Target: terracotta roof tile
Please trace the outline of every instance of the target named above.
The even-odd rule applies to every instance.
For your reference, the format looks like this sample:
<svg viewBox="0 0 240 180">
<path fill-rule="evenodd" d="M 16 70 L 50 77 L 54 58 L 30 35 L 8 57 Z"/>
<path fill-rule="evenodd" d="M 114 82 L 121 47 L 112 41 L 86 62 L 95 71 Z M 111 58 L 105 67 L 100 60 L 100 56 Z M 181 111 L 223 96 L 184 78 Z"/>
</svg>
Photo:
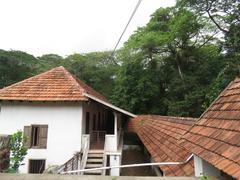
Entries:
<svg viewBox="0 0 240 180">
<path fill-rule="evenodd" d="M 240 179 L 240 113 L 240 78 L 236 78 L 219 96 L 193 126 L 183 135 L 179 141 L 180 145 L 188 149 L 192 152 L 226 173 L 235 178 Z M 190 147 L 194 146 L 194 148 Z"/>
<path fill-rule="evenodd" d="M 82 94 L 87 93 L 96 97 L 104 101 L 107 101 L 107 99 L 96 91 L 71 74 L 63 67 L 58 67 L 38 75 L 27 79 L 9 86 L 4 88 L 0 90 L 0 100 L 10 100 L 33 101 L 84 101 L 89 99 Z"/>
<path fill-rule="evenodd" d="M 191 155 L 186 149 L 179 146 L 177 142 L 182 135 L 186 132 L 195 121 L 195 119 L 191 118 L 173 117 L 150 115 L 140 115 L 130 121 L 128 125 L 128 130 L 131 132 L 135 132 L 139 137 L 148 151 L 151 155 L 155 162 L 170 162 L 168 161 L 175 162 L 184 161 Z M 163 171 L 165 176 L 191 176 L 194 174 L 193 161 L 193 160 L 183 165 L 168 165 L 160 166 L 161 170 Z"/>
</svg>

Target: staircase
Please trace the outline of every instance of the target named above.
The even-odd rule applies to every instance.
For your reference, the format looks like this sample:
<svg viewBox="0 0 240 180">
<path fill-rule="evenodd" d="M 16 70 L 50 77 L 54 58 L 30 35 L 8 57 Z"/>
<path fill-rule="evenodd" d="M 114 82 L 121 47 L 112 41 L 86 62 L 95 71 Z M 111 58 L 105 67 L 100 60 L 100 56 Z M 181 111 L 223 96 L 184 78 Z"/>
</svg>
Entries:
<svg viewBox="0 0 240 180">
<path fill-rule="evenodd" d="M 104 163 L 104 150 L 89 150 L 88 155 L 87 162 L 85 168 L 86 169 L 98 168 L 103 167 Z M 91 171 L 88 171 L 84 172 L 84 175 L 105 175 L 105 172 L 102 172 L 105 170 L 95 170 Z"/>
<path fill-rule="evenodd" d="M 94 170 L 77 172 L 75 171 L 77 170 L 83 170 L 97 168 L 105 167 L 107 163 L 107 156 L 105 152 L 105 145 L 104 141 L 101 140 L 100 136 L 97 136 L 98 141 L 92 141 L 98 143 L 92 143 L 91 146 L 93 148 L 90 148 L 89 134 L 88 136 L 85 136 L 85 139 L 83 144 L 82 151 L 73 156 L 71 159 L 59 167 L 57 173 L 61 174 L 62 173 L 81 175 L 106 175 L 106 170 Z M 101 147 L 101 149 L 91 149 L 94 148 L 98 148 Z M 68 172 L 70 171 L 74 171 L 76 172 L 72 172 Z"/>
</svg>

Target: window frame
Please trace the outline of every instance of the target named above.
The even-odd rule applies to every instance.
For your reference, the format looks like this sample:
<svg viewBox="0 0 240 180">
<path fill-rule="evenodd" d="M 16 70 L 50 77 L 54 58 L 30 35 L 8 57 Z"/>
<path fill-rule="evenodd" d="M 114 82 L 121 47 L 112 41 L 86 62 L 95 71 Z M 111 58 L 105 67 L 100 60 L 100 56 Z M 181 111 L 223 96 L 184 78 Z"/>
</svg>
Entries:
<svg viewBox="0 0 240 180">
<path fill-rule="evenodd" d="M 28 138 L 27 140 L 29 144 L 27 146 L 28 149 L 47 149 L 48 134 L 48 130 L 49 126 L 48 124 L 32 124 L 28 126 L 23 126 L 25 127 L 29 127 L 30 129 L 29 137 L 28 136 L 25 138 Z M 45 136 L 47 137 L 45 137 L 46 139 L 46 143 L 43 144 L 45 145 L 41 145 L 41 141 L 44 137 L 42 136 L 41 135 L 42 128 L 47 128 L 47 131 Z M 33 130 L 34 128 L 38 128 L 37 139 L 37 143 L 35 146 L 33 142 L 36 135 Z M 24 134 L 25 136 L 25 131 Z"/>
<path fill-rule="evenodd" d="M 43 171 L 44 173 L 44 171 L 46 168 L 46 164 L 47 160 L 45 159 L 40 158 L 38 159 L 28 159 L 28 172 L 30 175 L 30 165 L 30 161 L 44 161 L 44 166 Z M 31 173 L 32 174 L 44 174 L 42 173 Z"/>
</svg>

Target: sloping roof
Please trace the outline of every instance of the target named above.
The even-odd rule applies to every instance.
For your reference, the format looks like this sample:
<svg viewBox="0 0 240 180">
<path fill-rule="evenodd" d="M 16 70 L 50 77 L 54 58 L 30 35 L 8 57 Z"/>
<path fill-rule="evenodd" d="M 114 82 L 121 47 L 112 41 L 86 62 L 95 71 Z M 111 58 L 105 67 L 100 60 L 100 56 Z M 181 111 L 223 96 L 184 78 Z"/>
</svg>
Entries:
<svg viewBox="0 0 240 180">
<path fill-rule="evenodd" d="M 192 126 L 196 119 L 192 118 L 174 117 L 165 116 L 149 115 L 141 115 L 129 121 L 128 127 L 128 131 L 137 133 L 140 139 L 148 151 L 151 155 L 155 162 L 182 162 L 186 160 L 191 154 L 187 150 L 180 146 L 179 146 L 177 142 L 182 135 Z M 189 176 L 194 175 L 193 159 L 191 161 L 185 164 L 181 165 L 164 165 L 160 166 L 161 170 L 163 171 L 165 176 Z"/>
<path fill-rule="evenodd" d="M 55 68 L 46 72 L 11 85 L 0 90 L 0 100 L 10 100 L 33 101 L 84 101 L 88 99 L 88 97 L 84 96 L 84 93 L 87 93 L 102 100 L 107 102 L 107 99 L 102 95 L 90 87 L 67 71 L 64 67 L 60 66 L 60 67 Z"/>
<path fill-rule="evenodd" d="M 96 97 L 86 93 L 84 93 L 85 96 L 95 101 L 108 107 L 122 113 L 131 117 L 136 117 L 136 115 L 132 113 L 122 109 L 108 102 L 102 100 L 98 98 L 96 98 Z"/>
<path fill-rule="evenodd" d="M 193 153 L 205 160 L 217 168 L 221 170 L 235 178 L 240 179 L 240 78 L 236 78 L 220 95 L 210 106 L 191 129 L 181 138 L 180 143 L 182 146 L 188 149 Z"/>
</svg>

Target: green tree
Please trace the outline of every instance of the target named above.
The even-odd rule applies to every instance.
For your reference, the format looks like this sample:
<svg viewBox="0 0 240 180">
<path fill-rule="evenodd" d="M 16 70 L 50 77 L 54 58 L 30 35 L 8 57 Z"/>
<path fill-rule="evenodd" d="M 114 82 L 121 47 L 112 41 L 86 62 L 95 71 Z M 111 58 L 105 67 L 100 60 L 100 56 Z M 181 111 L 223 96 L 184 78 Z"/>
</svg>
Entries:
<svg viewBox="0 0 240 180">
<path fill-rule="evenodd" d="M 22 162 L 27 153 L 27 149 L 24 145 L 24 144 L 26 140 L 24 136 L 23 135 L 22 131 L 18 131 L 12 135 L 10 139 L 10 152 L 11 150 L 10 166 L 8 172 L 16 173 L 21 165 L 23 165 Z"/>
<path fill-rule="evenodd" d="M 75 75 L 79 78 L 84 81 L 95 89 L 100 92 L 107 97 L 109 97 L 113 92 L 114 83 L 114 79 L 117 73 L 119 67 L 109 59 L 110 53 L 111 52 L 92 52 L 94 53 L 80 54 L 74 54 L 69 56 L 65 58 L 63 65 Z"/>
<path fill-rule="evenodd" d="M 44 55 L 43 55 L 37 58 L 37 62 L 35 66 L 36 71 L 37 69 L 37 74 L 40 73 L 44 72 L 51 69 L 62 65 L 64 60 L 64 58 L 56 54 L 46 54 Z"/>
<path fill-rule="evenodd" d="M 174 115 L 199 116 L 203 110 L 202 105 L 205 100 L 206 88 L 218 74 L 219 67 L 218 56 L 221 50 L 218 45 L 218 41 L 214 36 L 216 33 L 216 28 L 204 17 L 200 17 L 189 11 L 184 9 L 170 8 L 160 8 L 153 14 L 151 19 L 147 26 L 138 29 L 130 38 L 119 53 L 118 57 L 123 64 L 117 79 L 117 84 L 114 95 L 112 99 L 115 104 L 137 113 L 152 113 Z"/>
<path fill-rule="evenodd" d="M 233 53 L 237 50 L 239 54 L 240 39 L 239 37 L 240 31 L 240 1 L 238 0 L 178 0 L 177 3 L 179 7 L 183 8 L 187 8 L 192 11 L 201 15 L 208 16 L 209 18 L 222 33 L 224 35 L 225 41 L 224 45 L 227 50 Z"/>
<path fill-rule="evenodd" d="M 13 83 L 17 82 L 33 75 L 34 73 L 34 69 L 36 61 L 36 58 L 33 56 L 29 54 L 19 51 L 8 51 L 0 50 L 0 88 L 7 86 Z"/>
</svg>

